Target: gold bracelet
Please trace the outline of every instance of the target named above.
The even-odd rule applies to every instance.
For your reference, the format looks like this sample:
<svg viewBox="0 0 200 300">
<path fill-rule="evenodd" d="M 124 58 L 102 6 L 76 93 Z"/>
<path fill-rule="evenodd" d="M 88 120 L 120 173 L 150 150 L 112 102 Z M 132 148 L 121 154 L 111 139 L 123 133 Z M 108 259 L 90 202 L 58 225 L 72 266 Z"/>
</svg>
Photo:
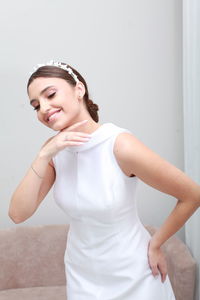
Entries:
<svg viewBox="0 0 200 300">
<path fill-rule="evenodd" d="M 41 177 L 35 170 L 31 164 L 31 167 L 34 172 L 38 177 L 42 179 L 43 178 L 45 177 Z"/>
</svg>

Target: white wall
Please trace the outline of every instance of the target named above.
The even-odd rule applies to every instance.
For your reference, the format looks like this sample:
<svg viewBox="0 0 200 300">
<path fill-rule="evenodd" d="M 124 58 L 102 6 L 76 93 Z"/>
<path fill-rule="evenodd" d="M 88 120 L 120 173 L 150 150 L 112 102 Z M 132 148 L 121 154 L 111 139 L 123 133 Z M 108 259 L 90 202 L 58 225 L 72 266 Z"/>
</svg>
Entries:
<svg viewBox="0 0 200 300">
<path fill-rule="evenodd" d="M 43 63 L 51 59 L 64 61 L 75 67 L 86 78 L 92 98 L 100 107 L 100 123 L 112 122 L 119 126 L 128 128 L 149 147 L 167 160 L 183 170 L 182 59 L 182 2 L 178 0 L 142 0 L 138 1 L 128 0 L 77 0 L 73 1 L 59 0 L 9 1 L 2 3 L 0 15 L 1 45 L 0 65 L 1 89 L 1 116 L 0 120 L 1 148 L 1 161 L 0 188 L 1 194 L 0 227 L 4 228 L 8 227 L 66 222 L 66 216 L 54 202 L 51 192 L 32 217 L 24 223 L 17 225 L 12 222 L 7 215 L 10 198 L 12 193 L 30 165 L 40 147 L 48 137 L 55 134 L 36 121 L 35 113 L 29 105 L 26 93 L 26 84 L 30 72 L 37 63 Z M 162 193 L 141 182 L 138 191 L 138 203 L 141 218 L 143 222 L 159 226 L 167 216 L 177 201 L 170 196 Z M 184 240 L 184 228 L 176 234 Z"/>
</svg>

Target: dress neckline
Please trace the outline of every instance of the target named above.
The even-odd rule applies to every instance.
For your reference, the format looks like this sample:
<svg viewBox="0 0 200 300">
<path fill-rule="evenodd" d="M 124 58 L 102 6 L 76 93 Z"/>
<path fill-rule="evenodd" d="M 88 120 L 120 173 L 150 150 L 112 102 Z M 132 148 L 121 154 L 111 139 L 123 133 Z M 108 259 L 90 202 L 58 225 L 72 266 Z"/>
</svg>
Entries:
<svg viewBox="0 0 200 300">
<path fill-rule="evenodd" d="M 90 133 L 93 137 L 97 132 L 98 134 L 98 131 L 102 129 L 102 127 L 106 125 L 106 124 L 110 124 L 108 123 L 104 123 L 102 124 L 96 129 L 91 133 Z"/>
</svg>

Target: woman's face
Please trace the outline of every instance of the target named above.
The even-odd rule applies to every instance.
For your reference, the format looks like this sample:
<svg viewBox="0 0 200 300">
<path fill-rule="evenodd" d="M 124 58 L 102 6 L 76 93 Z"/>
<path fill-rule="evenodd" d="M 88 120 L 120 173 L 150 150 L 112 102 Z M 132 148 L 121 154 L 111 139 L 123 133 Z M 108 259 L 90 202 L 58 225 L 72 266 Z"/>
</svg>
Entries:
<svg viewBox="0 0 200 300">
<path fill-rule="evenodd" d="M 74 123 L 79 121 L 83 103 L 83 99 L 79 100 L 79 96 L 83 97 L 84 93 L 85 93 L 84 86 L 81 82 L 77 83 L 76 87 L 72 87 L 66 80 L 59 78 L 50 78 L 40 77 L 33 80 L 28 89 L 28 93 L 30 101 L 30 103 L 36 111 L 38 120 L 46 126 L 56 131 L 60 131 L 64 128 L 68 127 Z"/>
</svg>

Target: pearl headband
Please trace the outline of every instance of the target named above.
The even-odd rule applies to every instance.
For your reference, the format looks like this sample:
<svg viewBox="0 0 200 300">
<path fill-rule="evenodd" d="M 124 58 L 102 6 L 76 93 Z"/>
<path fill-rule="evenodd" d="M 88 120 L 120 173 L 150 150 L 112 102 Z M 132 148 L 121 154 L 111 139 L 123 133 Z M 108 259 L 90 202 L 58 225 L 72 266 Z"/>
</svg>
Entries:
<svg viewBox="0 0 200 300">
<path fill-rule="evenodd" d="M 33 72 L 29 73 L 32 75 L 38 68 L 45 66 L 53 66 L 61 68 L 68 72 L 74 79 L 77 82 L 79 82 L 79 78 L 78 80 L 76 73 L 75 75 L 71 68 L 66 65 L 68 64 L 64 64 L 60 62 L 56 62 L 52 60 L 50 61 L 45 64 L 39 64 L 35 67 L 34 68 Z"/>
</svg>

